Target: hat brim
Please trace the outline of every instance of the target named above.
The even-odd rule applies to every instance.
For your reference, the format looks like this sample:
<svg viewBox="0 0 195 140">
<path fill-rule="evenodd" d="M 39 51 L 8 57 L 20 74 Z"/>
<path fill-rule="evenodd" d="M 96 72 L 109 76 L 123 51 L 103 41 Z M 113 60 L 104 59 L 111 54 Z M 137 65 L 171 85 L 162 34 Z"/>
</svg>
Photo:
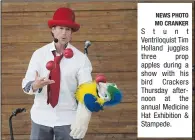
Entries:
<svg viewBox="0 0 195 140">
<path fill-rule="evenodd" d="M 75 32 L 79 30 L 80 29 L 80 25 L 76 23 L 68 21 L 60 20 L 49 20 L 48 23 L 49 28 L 51 28 L 55 26 L 65 26 L 71 28 L 72 28 L 73 32 Z"/>
</svg>

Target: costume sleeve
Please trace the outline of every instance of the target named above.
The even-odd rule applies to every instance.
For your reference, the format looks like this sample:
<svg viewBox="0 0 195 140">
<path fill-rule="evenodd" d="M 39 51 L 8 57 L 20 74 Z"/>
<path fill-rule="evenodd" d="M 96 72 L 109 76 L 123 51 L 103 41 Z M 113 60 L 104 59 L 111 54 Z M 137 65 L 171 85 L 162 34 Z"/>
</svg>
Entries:
<svg viewBox="0 0 195 140">
<path fill-rule="evenodd" d="M 83 139 L 85 136 L 88 129 L 88 126 L 91 118 L 92 112 L 91 112 L 86 108 L 84 104 L 79 103 L 78 106 L 76 115 L 76 119 L 74 123 L 72 124 L 71 125 L 71 129 L 70 136 L 74 138 L 75 139 Z"/>
<path fill-rule="evenodd" d="M 87 56 L 85 56 L 85 60 L 83 64 L 79 70 L 77 74 L 78 84 L 80 85 L 87 82 L 91 82 L 92 80 L 91 71 L 92 73 L 92 66 L 90 61 Z"/>
<path fill-rule="evenodd" d="M 24 93 L 32 95 L 34 94 L 38 94 L 41 90 L 40 89 L 34 92 L 33 92 L 32 88 L 32 84 L 35 79 L 36 75 L 36 70 L 39 74 L 40 72 L 40 66 L 38 60 L 40 60 L 39 57 L 39 55 L 37 51 L 35 51 L 32 56 L 29 63 L 25 76 L 22 81 L 22 88 L 24 92 Z"/>
</svg>

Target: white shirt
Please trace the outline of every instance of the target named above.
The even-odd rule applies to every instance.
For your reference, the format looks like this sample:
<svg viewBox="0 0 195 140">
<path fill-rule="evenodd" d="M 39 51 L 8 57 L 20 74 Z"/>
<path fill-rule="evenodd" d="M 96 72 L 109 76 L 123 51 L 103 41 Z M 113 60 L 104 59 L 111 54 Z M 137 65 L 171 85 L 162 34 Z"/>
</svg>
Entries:
<svg viewBox="0 0 195 140">
<path fill-rule="evenodd" d="M 35 123 L 51 127 L 65 125 L 70 125 L 75 121 L 77 105 L 74 95 L 77 88 L 81 83 L 92 81 L 91 73 L 92 69 L 91 63 L 88 58 L 85 54 L 81 52 L 69 43 L 67 47 L 72 49 L 74 54 L 72 58 L 67 58 L 63 57 L 60 62 L 61 76 L 60 91 L 58 104 L 54 108 L 49 104 L 47 104 L 47 86 L 44 86 L 41 92 L 39 94 L 37 89 L 36 93 L 32 91 L 32 87 L 28 93 L 24 91 L 26 94 L 35 95 L 34 103 L 31 109 L 31 118 Z M 38 71 L 40 77 L 45 77 L 49 75 L 49 70 L 46 69 L 46 63 L 54 59 L 52 52 L 55 48 L 54 41 L 36 50 L 33 54 L 30 61 L 25 77 L 22 82 L 22 88 L 24 88 L 29 81 L 35 80 L 36 71 Z"/>
</svg>

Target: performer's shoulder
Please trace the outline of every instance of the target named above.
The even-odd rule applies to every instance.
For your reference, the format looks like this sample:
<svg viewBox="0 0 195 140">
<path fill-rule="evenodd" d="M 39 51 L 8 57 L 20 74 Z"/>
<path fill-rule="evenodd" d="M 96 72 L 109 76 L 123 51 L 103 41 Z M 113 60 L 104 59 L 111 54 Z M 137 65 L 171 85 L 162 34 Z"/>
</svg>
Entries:
<svg viewBox="0 0 195 140">
<path fill-rule="evenodd" d="M 40 46 L 38 47 L 40 48 L 35 49 L 35 52 L 33 53 L 42 53 L 50 49 L 51 49 L 52 45 L 53 45 L 52 42 L 50 43 L 48 43 L 44 45 Z"/>
</svg>

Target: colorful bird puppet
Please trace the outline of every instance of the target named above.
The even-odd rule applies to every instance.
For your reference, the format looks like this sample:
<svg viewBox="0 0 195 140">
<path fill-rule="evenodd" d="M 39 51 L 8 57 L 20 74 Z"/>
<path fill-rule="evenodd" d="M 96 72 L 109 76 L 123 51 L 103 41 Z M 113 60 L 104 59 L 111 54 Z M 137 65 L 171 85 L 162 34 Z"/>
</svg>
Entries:
<svg viewBox="0 0 195 140">
<path fill-rule="evenodd" d="M 78 102 L 85 105 L 88 110 L 92 112 L 98 112 L 103 109 L 104 106 L 112 106 L 116 105 L 120 103 L 122 99 L 122 94 L 120 90 L 118 89 L 116 84 L 106 82 L 106 79 L 104 75 L 102 74 L 98 74 L 100 75 L 97 75 L 94 81 L 87 83 L 81 84 L 77 89 L 75 96 Z"/>
</svg>

